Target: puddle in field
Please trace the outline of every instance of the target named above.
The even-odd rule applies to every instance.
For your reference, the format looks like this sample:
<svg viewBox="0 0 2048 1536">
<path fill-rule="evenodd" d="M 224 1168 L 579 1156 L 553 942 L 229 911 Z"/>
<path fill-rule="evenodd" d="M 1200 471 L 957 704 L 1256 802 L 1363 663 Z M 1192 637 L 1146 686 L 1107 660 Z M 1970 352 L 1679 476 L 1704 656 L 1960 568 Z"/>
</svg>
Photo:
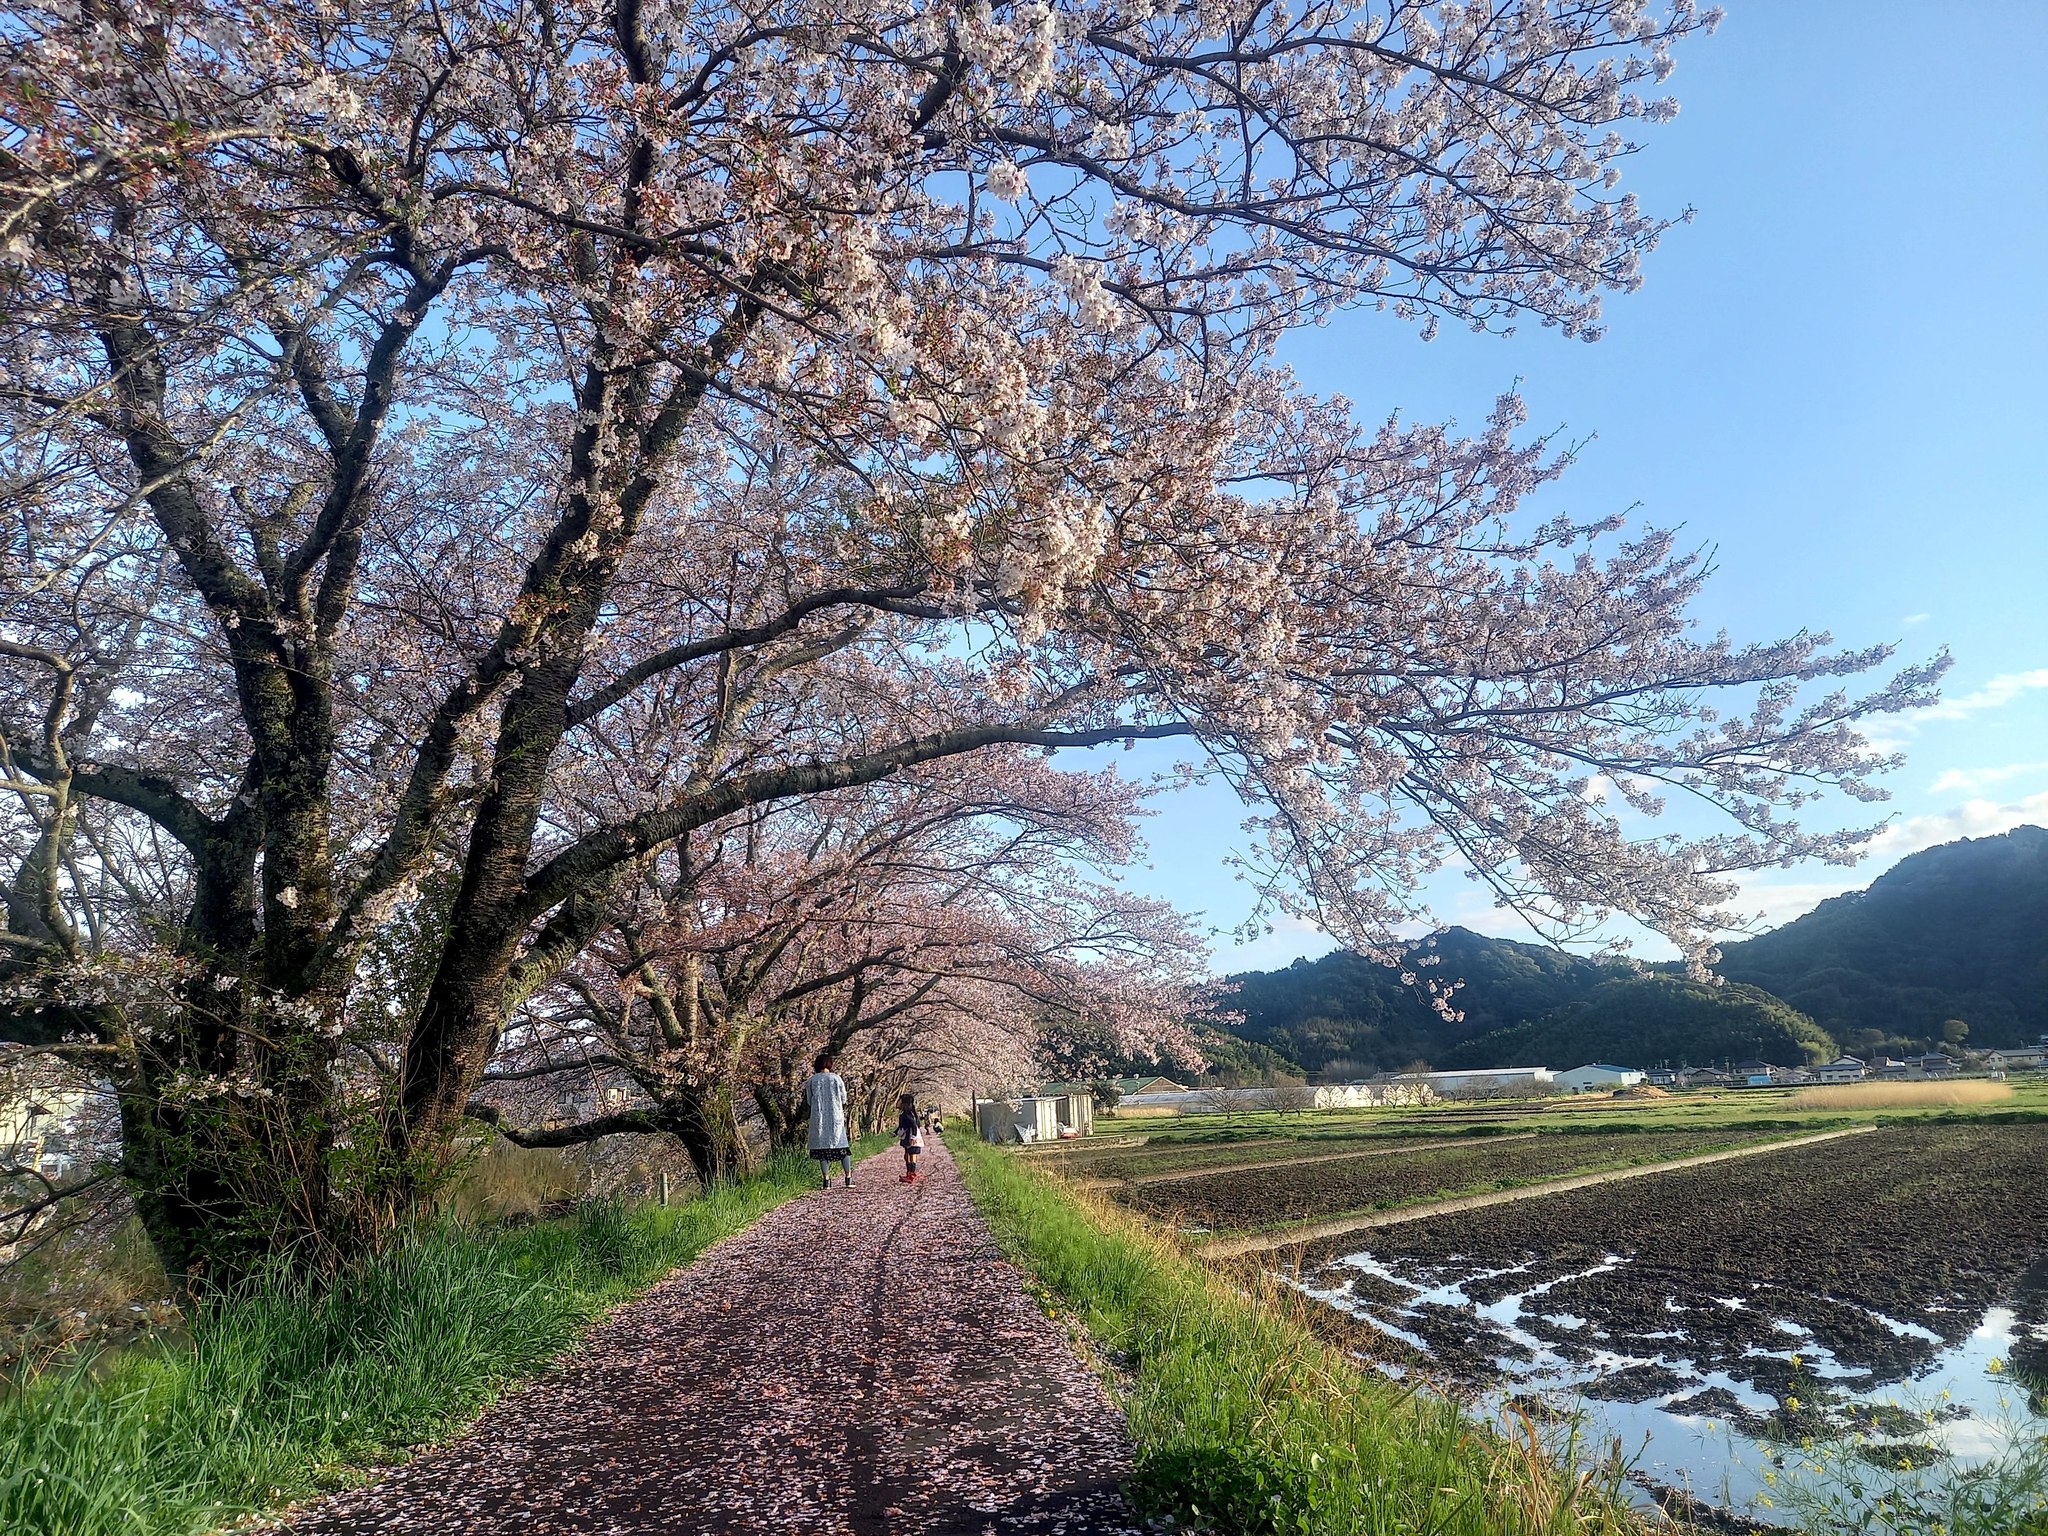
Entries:
<svg viewBox="0 0 2048 1536">
<path fill-rule="evenodd" d="M 2036 1378 L 2033 1395 L 2013 1368 L 2013 1359 L 2048 1359 L 2048 1321 L 2023 1321 L 2011 1305 L 1993 1306 L 1945 1335 L 1919 1324 L 1854 1307 L 1871 1332 L 1895 1344 L 1847 1361 L 1795 1317 L 1761 1316 L 1748 1344 L 1710 1343 L 1685 1326 L 1686 1304 L 1667 1298 L 1663 1326 L 1611 1329 L 1551 1298 L 1551 1291 L 1621 1272 L 1631 1261 L 1612 1253 L 1590 1267 L 1517 1286 L 1528 1266 L 1486 1268 L 1387 1263 L 1362 1253 L 1337 1258 L 1292 1284 L 1382 1332 L 1418 1363 L 1381 1369 L 1398 1376 L 1444 1374 L 1480 1382 L 1480 1409 L 1491 1417 L 1514 1406 L 1539 1418 L 1577 1413 L 1584 1444 L 1596 1452 L 1617 1439 L 1642 1483 L 1675 1489 L 1760 1522 L 1783 1520 L 1785 1482 L 1819 1469 L 1812 1442 L 1885 1470 L 1883 1481 L 1925 1484 L 2048 1435 L 2048 1390 Z M 1751 1297 L 1704 1294 L 1689 1306 L 1752 1313 Z M 1839 1329 L 1843 1302 L 1815 1298 Z"/>
</svg>

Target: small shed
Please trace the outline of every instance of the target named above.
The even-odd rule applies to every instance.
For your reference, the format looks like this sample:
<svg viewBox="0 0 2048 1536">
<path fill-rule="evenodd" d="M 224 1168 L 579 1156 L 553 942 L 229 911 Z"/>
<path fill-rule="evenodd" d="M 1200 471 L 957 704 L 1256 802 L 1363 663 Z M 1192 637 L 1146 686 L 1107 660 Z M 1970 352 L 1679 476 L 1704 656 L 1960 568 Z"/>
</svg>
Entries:
<svg viewBox="0 0 2048 1536">
<path fill-rule="evenodd" d="M 1057 1135 L 1065 1137 L 1093 1135 L 1094 1101 L 1092 1091 L 1078 1090 L 1053 1096 L 1059 1128 Z"/>
<path fill-rule="evenodd" d="M 1061 1133 L 1060 1108 L 1062 1099 L 1046 1096 L 1028 1096 L 1020 1098 L 978 1100 L 975 1105 L 976 1131 L 984 1141 L 995 1143 L 1031 1143 L 1057 1140 Z"/>
</svg>

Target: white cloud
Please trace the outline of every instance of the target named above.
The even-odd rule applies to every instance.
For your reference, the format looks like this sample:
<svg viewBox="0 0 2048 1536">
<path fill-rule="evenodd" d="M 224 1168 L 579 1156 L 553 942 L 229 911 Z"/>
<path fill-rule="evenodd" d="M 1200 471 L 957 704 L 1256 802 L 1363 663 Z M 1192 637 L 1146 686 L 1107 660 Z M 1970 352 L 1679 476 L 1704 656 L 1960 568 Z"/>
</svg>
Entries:
<svg viewBox="0 0 2048 1536">
<path fill-rule="evenodd" d="M 1831 880 L 1772 882 L 1760 880 L 1744 883 L 1741 893 L 1733 905 L 1742 912 L 1757 916 L 1759 929 L 1777 927 L 1810 911 L 1822 901 L 1847 891 L 1862 888 L 1874 875 L 1866 869 Z"/>
<path fill-rule="evenodd" d="M 1905 717 L 1908 722 L 1918 724 L 1933 720 L 1956 720 L 1990 709 L 2002 708 L 2030 691 L 2048 688 L 2048 667 L 2023 672 L 2002 674 L 1993 677 L 1981 688 L 1972 693 L 1948 699 Z"/>
<path fill-rule="evenodd" d="M 1908 818 L 1893 823 L 1869 845 L 1871 862 L 1882 869 L 1909 854 L 1957 839 L 1998 835 L 2021 825 L 2048 823 L 2048 790 L 2002 804 L 1983 798 L 1972 799 L 1952 811 Z"/>
<path fill-rule="evenodd" d="M 1958 791 L 1970 792 L 2026 774 L 2048 771 L 2048 761 L 2009 764 L 1993 767 L 1966 770 L 1952 768 L 1944 771 L 1930 787 L 1930 794 L 1944 794 Z"/>
<path fill-rule="evenodd" d="M 1917 625 L 1926 621 L 1930 618 L 1931 614 L 1923 612 L 1908 615 L 1904 617 L 1903 622 L 1907 625 Z"/>
<path fill-rule="evenodd" d="M 1996 675 L 1977 690 L 1904 714 L 1879 717 L 1863 722 L 1862 731 L 1869 744 L 1877 750 L 1891 752 L 1903 751 L 1922 727 L 1930 723 L 1963 720 L 1980 713 L 2004 707 L 2036 690 L 2048 689 L 2048 667 Z"/>
</svg>

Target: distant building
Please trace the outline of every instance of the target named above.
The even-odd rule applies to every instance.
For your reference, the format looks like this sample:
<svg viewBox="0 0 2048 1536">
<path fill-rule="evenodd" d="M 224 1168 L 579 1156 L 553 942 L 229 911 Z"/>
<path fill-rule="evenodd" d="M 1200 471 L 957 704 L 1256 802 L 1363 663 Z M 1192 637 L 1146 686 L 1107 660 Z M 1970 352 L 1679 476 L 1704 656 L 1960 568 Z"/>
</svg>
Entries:
<svg viewBox="0 0 2048 1536">
<path fill-rule="evenodd" d="M 1425 1085 L 1443 1098 L 1478 1097 L 1556 1091 L 1556 1075 L 1547 1067 L 1502 1067 L 1498 1068 L 1399 1074 L 1388 1081 Z"/>
<path fill-rule="evenodd" d="M 1868 1075 L 1868 1064 L 1862 1059 L 1847 1055 L 1843 1055 L 1830 1062 L 1812 1068 L 1812 1075 L 1817 1082 L 1831 1084 L 1863 1081 Z"/>
<path fill-rule="evenodd" d="M 1959 1065 L 1953 1058 L 1943 1052 L 1931 1052 L 1920 1055 L 1908 1057 L 1904 1062 L 1908 1075 L 1926 1078 L 1950 1077 L 1956 1075 Z"/>
<path fill-rule="evenodd" d="M 1613 1090 L 1637 1086 L 1646 1080 L 1645 1072 L 1609 1064 L 1588 1064 L 1555 1074 L 1554 1081 L 1557 1086 L 1575 1092 Z"/>
<path fill-rule="evenodd" d="M 0 1160 L 9 1166 L 34 1169 L 49 1177 L 61 1177 L 70 1172 L 77 1160 L 73 1134 L 87 1104 L 86 1092 L 46 1084 L 29 1091 L 0 1083 Z"/>
<path fill-rule="evenodd" d="M 1754 1088 L 1797 1085 L 1814 1081 L 1813 1075 L 1803 1068 L 1786 1067 L 1756 1059 L 1738 1062 L 1728 1070 L 1727 1078 L 1734 1086 Z"/>
<path fill-rule="evenodd" d="M 1038 1096 L 1061 1098 L 1082 1095 L 1089 1097 L 1092 1103 L 1097 1083 L 1106 1081 L 1117 1090 L 1119 1102 L 1128 1101 L 1136 1095 L 1187 1091 L 1183 1086 L 1163 1077 L 1126 1076 L 1105 1080 L 1099 1079 L 1086 1082 L 1048 1082 L 1037 1090 Z"/>
<path fill-rule="evenodd" d="M 1314 1089 L 1314 1107 L 1319 1109 L 1403 1106 L 1430 1103 L 1437 1097 L 1436 1091 L 1426 1084 L 1388 1082 L 1321 1086 Z"/>
<path fill-rule="evenodd" d="M 1295 1111 L 1420 1105 L 1433 1102 L 1439 1093 L 1427 1084 L 1401 1078 L 1378 1082 L 1335 1085 L 1224 1088 L 1150 1093 L 1126 1097 L 1120 1102 L 1119 1109 L 1169 1111 L 1183 1114 L 1242 1113 L 1277 1110 Z"/>
<path fill-rule="evenodd" d="M 2032 1046 L 1993 1050 L 1987 1053 L 1984 1059 L 1986 1068 L 1994 1072 L 2035 1071 L 2048 1070 L 2048 1046 Z"/>
<path fill-rule="evenodd" d="M 1140 1094 L 1189 1091 L 1183 1085 L 1161 1076 L 1123 1076 L 1107 1080 L 1124 1099 Z M 1093 1082 L 1059 1082 L 1046 1084 L 1041 1090 L 1043 1094 L 1056 1096 L 1093 1091 Z"/>
</svg>

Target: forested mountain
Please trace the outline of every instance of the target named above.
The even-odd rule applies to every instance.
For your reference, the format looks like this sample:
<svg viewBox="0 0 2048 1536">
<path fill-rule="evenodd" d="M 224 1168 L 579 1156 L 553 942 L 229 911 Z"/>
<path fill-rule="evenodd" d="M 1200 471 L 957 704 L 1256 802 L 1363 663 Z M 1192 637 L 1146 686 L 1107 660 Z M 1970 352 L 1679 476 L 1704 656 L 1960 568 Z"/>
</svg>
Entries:
<svg viewBox="0 0 2048 1536">
<path fill-rule="evenodd" d="M 1611 963 L 1450 928 L 1416 951 L 1414 959 L 1435 955 L 1435 965 L 1416 967 L 1416 974 L 1465 983 L 1454 1004 L 1465 1018 L 1454 1023 L 1434 1011 L 1422 984 L 1404 984 L 1400 973 L 1345 951 L 1298 962 L 1280 971 L 1248 973 L 1230 978 L 1239 989 L 1230 1004 L 1244 1019 L 1234 1032 L 1273 1049 L 1315 1071 L 1358 1072 L 1397 1070 L 1421 1061 L 1434 1064 L 1451 1048 L 1470 1038 L 1537 1017 L 1584 997 L 1619 973 Z"/>
<path fill-rule="evenodd" d="M 1665 975 L 1638 975 L 1609 979 L 1584 997 L 1535 1019 L 1466 1041 L 1445 1051 L 1439 1066 L 1546 1065 L 1565 1068 L 1596 1060 L 1631 1065 L 1713 1065 L 1756 1058 L 1787 1066 L 1832 1059 L 1837 1044 L 1810 1019 L 1767 992 L 1732 982 L 1716 987 Z"/>
<path fill-rule="evenodd" d="M 1972 1046 L 2016 1045 L 2048 1031 L 2048 830 L 2026 825 L 2003 835 L 1948 843 L 1907 857 L 1864 890 L 1829 899 L 1798 919 L 1755 939 L 1728 944 L 1719 970 L 1730 979 L 1763 988 L 1808 1014 L 1849 1050 L 1885 1049 L 1892 1043 L 1940 1039 L 1947 1020 L 1962 1020 Z"/>
<path fill-rule="evenodd" d="M 1703 1062 L 1754 1055 L 1790 1064 L 1839 1049 L 1900 1052 L 1942 1042 L 1947 1021 L 1962 1020 L 1970 1045 L 2011 1045 L 2048 1031 L 2048 830 L 2026 826 L 2001 836 L 1957 842 L 1911 855 L 1859 893 L 1834 898 L 1769 934 L 1727 945 L 1720 970 L 1729 985 L 1705 988 L 1670 974 L 1637 974 L 1615 964 L 1451 928 L 1427 948 L 1439 957 L 1429 974 L 1465 982 L 1456 1000 L 1462 1022 L 1436 1015 L 1420 985 L 1404 985 L 1399 973 L 1343 951 L 1276 971 L 1236 975 L 1237 1034 L 1319 1072 L 1366 1073 L 1415 1065 L 1543 1064 L 1564 1067 L 1604 1057 L 1639 1065 L 1661 1060 Z"/>
</svg>

